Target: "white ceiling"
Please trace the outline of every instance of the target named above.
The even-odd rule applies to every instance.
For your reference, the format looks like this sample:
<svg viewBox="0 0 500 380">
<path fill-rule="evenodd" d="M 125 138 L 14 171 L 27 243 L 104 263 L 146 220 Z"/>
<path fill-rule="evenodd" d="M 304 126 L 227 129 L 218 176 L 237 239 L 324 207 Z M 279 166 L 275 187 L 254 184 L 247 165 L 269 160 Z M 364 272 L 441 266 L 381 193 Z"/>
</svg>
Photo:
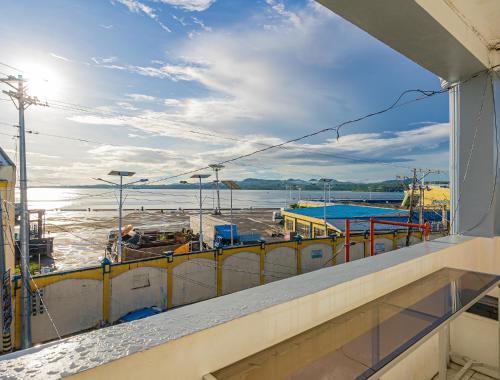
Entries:
<svg viewBox="0 0 500 380">
<path fill-rule="evenodd" d="M 443 0 L 470 28 L 480 35 L 480 36 L 490 47 L 500 43 L 500 0 Z"/>
</svg>

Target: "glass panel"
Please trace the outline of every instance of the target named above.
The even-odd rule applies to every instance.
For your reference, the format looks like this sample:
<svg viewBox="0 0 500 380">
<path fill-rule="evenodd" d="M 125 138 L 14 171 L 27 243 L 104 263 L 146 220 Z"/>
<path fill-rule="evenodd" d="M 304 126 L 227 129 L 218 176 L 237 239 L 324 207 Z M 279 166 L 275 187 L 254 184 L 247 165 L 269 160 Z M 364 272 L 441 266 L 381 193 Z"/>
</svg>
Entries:
<svg viewBox="0 0 500 380">
<path fill-rule="evenodd" d="M 456 313 L 464 311 L 468 304 L 482 296 L 499 282 L 499 276 L 447 268 L 436 272 L 338 317 L 218 371 L 213 374 L 218 379 L 295 379 L 365 379 L 369 377 Z"/>
</svg>

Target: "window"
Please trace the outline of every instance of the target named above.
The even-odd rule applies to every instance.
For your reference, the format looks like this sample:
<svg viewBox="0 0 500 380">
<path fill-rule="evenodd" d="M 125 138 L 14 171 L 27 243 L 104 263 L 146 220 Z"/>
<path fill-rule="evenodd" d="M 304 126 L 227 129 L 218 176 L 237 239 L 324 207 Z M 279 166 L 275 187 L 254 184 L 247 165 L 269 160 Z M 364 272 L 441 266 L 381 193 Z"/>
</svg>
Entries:
<svg viewBox="0 0 500 380">
<path fill-rule="evenodd" d="M 297 230 L 296 230 L 298 234 L 305 238 L 310 238 L 310 228 L 309 224 L 305 224 L 298 222 L 297 225 Z"/>
<path fill-rule="evenodd" d="M 322 228 L 314 227 L 314 237 L 320 237 L 324 236 L 324 228 Z"/>
</svg>

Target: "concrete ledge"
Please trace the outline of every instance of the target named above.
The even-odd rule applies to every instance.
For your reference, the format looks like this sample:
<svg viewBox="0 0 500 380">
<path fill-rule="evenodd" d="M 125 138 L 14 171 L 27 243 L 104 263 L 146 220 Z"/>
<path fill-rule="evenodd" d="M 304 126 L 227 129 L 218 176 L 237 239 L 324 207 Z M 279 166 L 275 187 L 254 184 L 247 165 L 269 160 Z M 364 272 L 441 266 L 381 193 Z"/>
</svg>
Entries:
<svg viewBox="0 0 500 380">
<path fill-rule="evenodd" d="M 493 251 L 493 258 L 497 242 L 482 242 L 490 239 L 450 236 L 349 263 L 323 269 L 173 310 L 142 320 L 99 330 L 69 338 L 59 342 L 7 355 L 0 359 L 0 370 L 3 378 L 57 378 L 74 375 L 83 378 L 140 378 L 162 374 L 171 378 L 194 379 L 295 335 L 447 265 L 455 264 L 482 271 L 493 271 L 491 259 L 485 260 L 478 250 Z"/>
</svg>

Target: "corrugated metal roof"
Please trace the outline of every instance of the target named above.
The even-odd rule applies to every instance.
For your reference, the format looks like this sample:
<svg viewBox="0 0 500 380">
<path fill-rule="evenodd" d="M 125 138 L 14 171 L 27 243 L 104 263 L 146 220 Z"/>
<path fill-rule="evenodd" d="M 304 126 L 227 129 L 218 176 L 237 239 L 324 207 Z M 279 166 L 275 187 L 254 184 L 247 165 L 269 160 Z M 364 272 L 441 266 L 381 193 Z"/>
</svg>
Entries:
<svg viewBox="0 0 500 380">
<path fill-rule="evenodd" d="M 327 206 L 327 219 L 344 219 L 367 218 L 374 216 L 389 216 L 393 217 L 400 216 L 407 216 L 409 211 L 405 210 L 393 209 L 378 207 L 373 207 L 357 205 L 343 204 L 337 204 L 335 205 Z M 310 217 L 322 219 L 324 214 L 324 207 L 309 207 L 311 208 L 288 209 L 287 212 Z"/>
</svg>

